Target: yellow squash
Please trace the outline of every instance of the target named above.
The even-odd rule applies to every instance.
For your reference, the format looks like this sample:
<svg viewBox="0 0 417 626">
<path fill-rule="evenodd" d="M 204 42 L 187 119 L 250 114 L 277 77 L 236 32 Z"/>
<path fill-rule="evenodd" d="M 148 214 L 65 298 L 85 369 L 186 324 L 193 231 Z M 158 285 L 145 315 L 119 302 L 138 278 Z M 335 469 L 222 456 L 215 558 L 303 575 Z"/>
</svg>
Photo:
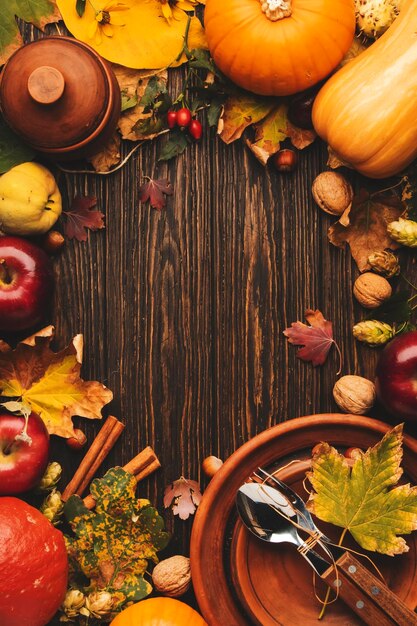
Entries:
<svg viewBox="0 0 417 626">
<path fill-rule="evenodd" d="M 326 83 L 317 96 L 313 110 L 313 122 L 318 135 L 325 140 L 340 159 L 366 176 L 373 178 L 384 178 L 401 172 L 417 155 L 417 8 L 415 0 L 402 0 L 400 14 L 391 27 L 371 47 L 340 70 Z"/>
</svg>

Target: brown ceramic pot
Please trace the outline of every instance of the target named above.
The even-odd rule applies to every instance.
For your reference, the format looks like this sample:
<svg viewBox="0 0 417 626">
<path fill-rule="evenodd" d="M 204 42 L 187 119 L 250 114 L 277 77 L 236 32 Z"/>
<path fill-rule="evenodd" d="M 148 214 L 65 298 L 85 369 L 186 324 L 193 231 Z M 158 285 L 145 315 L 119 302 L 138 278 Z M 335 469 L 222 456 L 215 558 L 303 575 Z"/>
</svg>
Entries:
<svg viewBox="0 0 417 626">
<path fill-rule="evenodd" d="M 91 47 L 77 40 L 66 37 L 49 37 L 27 44 L 15 52 L 6 63 L 0 77 L 0 106 L 5 121 L 24 141 L 38 151 L 60 160 L 76 159 L 93 154 L 108 140 L 115 130 L 120 113 L 121 102 L 119 85 L 111 68 Z"/>
</svg>

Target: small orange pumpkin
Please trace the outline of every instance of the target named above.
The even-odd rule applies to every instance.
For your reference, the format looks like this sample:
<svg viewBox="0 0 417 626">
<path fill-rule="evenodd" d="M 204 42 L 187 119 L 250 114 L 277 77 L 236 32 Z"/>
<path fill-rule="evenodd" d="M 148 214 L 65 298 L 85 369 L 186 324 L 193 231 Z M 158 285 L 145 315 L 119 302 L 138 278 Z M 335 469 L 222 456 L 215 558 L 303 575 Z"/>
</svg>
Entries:
<svg viewBox="0 0 417 626">
<path fill-rule="evenodd" d="M 238 85 L 250 91 L 263 95 L 289 95 L 309 88 L 327 76 L 339 63 L 351 45 L 355 30 L 355 19 L 354 0 L 207 0 L 204 19 L 205 31 L 210 51 L 215 62 L 223 73 Z"/>
<path fill-rule="evenodd" d="M 109 626 L 207 626 L 207 624 L 200 615 L 196 611 L 186 604 L 178 600 L 166 597 L 159 597 L 143 600 L 130 606 L 117 615 Z"/>
</svg>

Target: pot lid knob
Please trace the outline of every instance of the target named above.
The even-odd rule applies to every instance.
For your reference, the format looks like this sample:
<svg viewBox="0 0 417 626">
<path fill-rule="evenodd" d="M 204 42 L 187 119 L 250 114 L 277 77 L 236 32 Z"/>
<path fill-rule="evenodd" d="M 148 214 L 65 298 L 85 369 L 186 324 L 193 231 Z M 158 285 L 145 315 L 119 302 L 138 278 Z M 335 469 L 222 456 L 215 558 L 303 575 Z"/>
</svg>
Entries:
<svg viewBox="0 0 417 626">
<path fill-rule="evenodd" d="M 49 66 L 40 66 L 33 71 L 29 76 L 27 84 L 28 90 L 30 95 L 33 100 L 41 104 L 51 104 L 57 101 L 63 94 L 65 86 L 65 81 L 61 72 L 56 68 Z"/>
</svg>

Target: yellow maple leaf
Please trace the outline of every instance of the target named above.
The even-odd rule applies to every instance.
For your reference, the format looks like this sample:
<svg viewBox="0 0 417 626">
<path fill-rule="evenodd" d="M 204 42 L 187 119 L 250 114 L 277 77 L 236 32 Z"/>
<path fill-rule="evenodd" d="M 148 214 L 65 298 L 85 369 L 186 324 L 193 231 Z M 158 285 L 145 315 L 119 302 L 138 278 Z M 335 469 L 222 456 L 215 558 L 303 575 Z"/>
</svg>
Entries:
<svg viewBox="0 0 417 626">
<path fill-rule="evenodd" d="M 77 335 L 66 348 L 57 353 L 50 350 L 51 335 L 31 337 L 29 344 L 27 341 L 19 343 L 15 350 L 7 349 L 0 353 L 0 395 L 15 398 L 27 405 L 43 419 L 50 434 L 66 437 L 74 436 L 74 429 L 71 418 L 75 415 L 88 418 L 101 418 L 101 408 L 112 400 L 113 393 L 102 384 L 96 381 L 83 381 L 80 377 L 83 344 L 82 335 Z"/>
<path fill-rule="evenodd" d="M 310 511 L 320 519 L 348 530 L 362 548 L 388 555 L 401 554 L 409 549 L 402 535 L 408 534 L 417 529 L 417 487 L 412 487 L 408 484 L 397 485 L 402 473 L 400 465 L 402 457 L 402 435 L 403 425 L 400 424 L 386 434 L 379 443 L 356 457 L 351 468 L 345 457 L 327 443 L 320 443 L 312 460 L 312 471 L 307 475 L 314 489 L 307 504 Z"/>
</svg>

